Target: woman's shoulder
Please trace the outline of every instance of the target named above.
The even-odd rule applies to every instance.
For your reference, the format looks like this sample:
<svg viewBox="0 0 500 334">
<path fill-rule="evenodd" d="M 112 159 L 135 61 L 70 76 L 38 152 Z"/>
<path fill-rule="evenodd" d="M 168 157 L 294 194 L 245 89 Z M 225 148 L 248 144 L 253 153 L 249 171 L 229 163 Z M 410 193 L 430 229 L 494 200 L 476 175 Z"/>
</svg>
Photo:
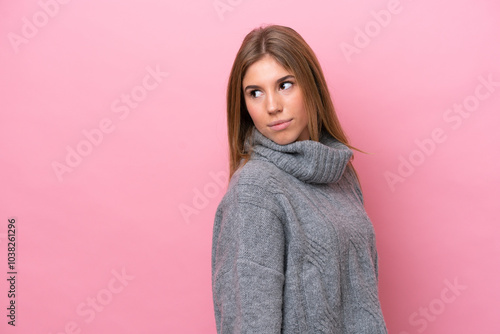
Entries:
<svg viewBox="0 0 500 334">
<path fill-rule="evenodd" d="M 236 171 L 231 179 L 230 185 L 237 187 L 252 186 L 261 187 L 269 191 L 277 190 L 272 185 L 272 183 L 279 181 L 285 178 L 282 171 L 278 167 L 268 160 L 255 158 L 252 158 L 239 168 Z"/>
<path fill-rule="evenodd" d="M 276 195 L 282 193 L 281 187 L 283 176 L 279 169 L 269 161 L 256 159 L 251 159 L 238 169 L 235 172 L 231 178 L 226 192 L 219 206 L 220 207 L 237 203 L 248 203 L 267 208 L 273 211 L 279 210 Z"/>
</svg>

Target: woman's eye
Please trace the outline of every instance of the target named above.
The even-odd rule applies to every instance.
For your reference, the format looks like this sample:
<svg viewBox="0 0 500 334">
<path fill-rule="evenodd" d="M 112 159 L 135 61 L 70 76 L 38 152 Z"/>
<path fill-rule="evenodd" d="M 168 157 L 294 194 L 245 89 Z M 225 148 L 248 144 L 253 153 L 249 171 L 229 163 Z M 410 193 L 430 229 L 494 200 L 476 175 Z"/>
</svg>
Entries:
<svg viewBox="0 0 500 334">
<path fill-rule="evenodd" d="M 284 90 L 288 89 L 292 87 L 293 83 L 289 82 L 284 82 L 280 85 L 283 90 Z"/>
<path fill-rule="evenodd" d="M 250 95 L 255 98 L 258 97 L 260 97 L 262 94 L 263 93 L 257 90 L 254 90 L 250 92 Z"/>
</svg>

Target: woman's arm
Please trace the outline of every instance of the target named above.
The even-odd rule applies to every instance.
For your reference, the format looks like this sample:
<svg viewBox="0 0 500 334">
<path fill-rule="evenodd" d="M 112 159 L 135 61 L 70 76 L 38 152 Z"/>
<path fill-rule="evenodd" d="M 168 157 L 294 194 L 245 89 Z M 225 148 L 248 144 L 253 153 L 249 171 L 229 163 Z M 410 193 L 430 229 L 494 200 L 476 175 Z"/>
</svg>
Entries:
<svg viewBox="0 0 500 334">
<path fill-rule="evenodd" d="M 281 332 L 282 312 L 282 301 L 284 278 L 284 254 L 285 244 L 283 226 L 277 214 L 263 202 L 258 204 L 259 200 L 245 201 L 240 198 L 232 202 L 221 203 L 216 213 L 213 238 L 212 253 L 212 283 L 215 315 L 218 334 L 250 333 L 273 334 Z"/>
</svg>

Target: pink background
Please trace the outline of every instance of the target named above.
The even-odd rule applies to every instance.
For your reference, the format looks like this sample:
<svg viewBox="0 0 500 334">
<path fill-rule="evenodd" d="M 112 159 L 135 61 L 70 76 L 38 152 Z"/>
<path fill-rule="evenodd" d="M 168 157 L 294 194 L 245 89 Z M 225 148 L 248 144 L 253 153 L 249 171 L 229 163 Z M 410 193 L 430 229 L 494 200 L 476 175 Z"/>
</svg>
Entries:
<svg viewBox="0 0 500 334">
<path fill-rule="evenodd" d="M 324 69 L 340 119 L 355 146 L 371 154 L 356 154 L 355 164 L 361 177 L 367 209 L 375 227 L 380 258 L 380 292 L 382 307 L 390 333 L 499 333 L 500 286 L 498 282 L 500 252 L 498 214 L 499 197 L 500 45 L 500 5 L 494 0 L 414 1 L 267 1 L 263 0 L 115 1 L 40 1 L 0 1 L 0 250 L 0 332 L 5 333 L 215 333 L 211 289 L 210 259 L 213 216 L 224 191 L 227 166 L 225 90 L 231 64 L 245 34 L 262 23 L 289 25 L 298 31 L 314 49 Z M 16 294 L 16 328 L 7 325 L 7 219 L 16 218 Z"/>
</svg>

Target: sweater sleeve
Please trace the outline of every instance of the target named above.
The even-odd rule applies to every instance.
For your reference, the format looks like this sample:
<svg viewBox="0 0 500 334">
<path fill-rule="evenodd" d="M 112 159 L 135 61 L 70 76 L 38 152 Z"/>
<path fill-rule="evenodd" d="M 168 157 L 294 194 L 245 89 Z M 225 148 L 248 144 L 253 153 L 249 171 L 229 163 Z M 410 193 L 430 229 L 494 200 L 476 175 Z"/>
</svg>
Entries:
<svg viewBox="0 0 500 334">
<path fill-rule="evenodd" d="M 220 205 L 216 212 L 212 248 L 212 286 L 217 333 L 222 334 L 243 334 L 248 333 L 273 334 L 281 332 L 282 312 L 282 302 L 284 278 L 284 237 L 283 226 L 276 212 L 263 201 L 251 201 L 240 198 Z"/>
<path fill-rule="evenodd" d="M 348 170 L 349 176 L 354 187 L 354 189 L 364 209 L 364 199 L 362 191 L 361 186 L 357 177 L 354 170 L 351 168 L 347 168 Z M 379 281 L 379 261 L 378 252 L 376 247 L 376 243 L 375 238 L 372 242 L 372 259 L 374 267 L 377 284 Z"/>
</svg>

